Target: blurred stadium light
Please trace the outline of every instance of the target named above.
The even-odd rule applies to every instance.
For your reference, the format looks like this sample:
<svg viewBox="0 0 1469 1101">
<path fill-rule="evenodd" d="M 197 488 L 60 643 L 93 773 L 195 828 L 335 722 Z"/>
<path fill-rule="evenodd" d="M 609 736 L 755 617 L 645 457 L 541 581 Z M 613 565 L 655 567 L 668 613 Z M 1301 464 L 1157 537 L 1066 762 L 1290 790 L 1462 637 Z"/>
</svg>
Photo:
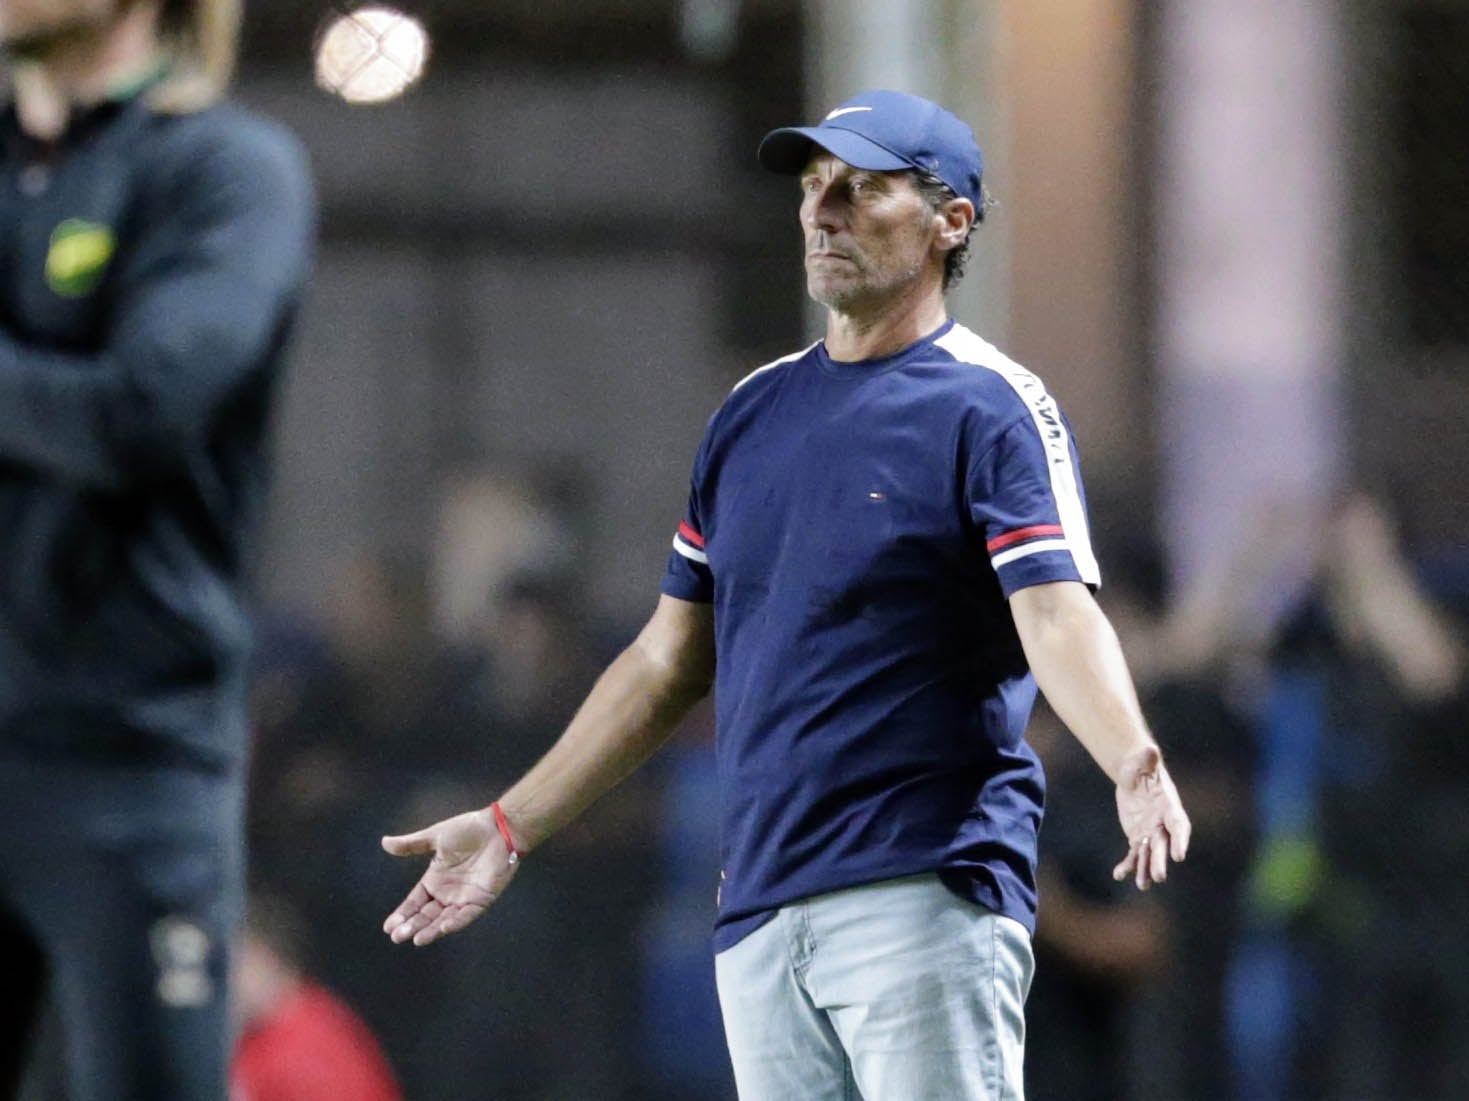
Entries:
<svg viewBox="0 0 1469 1101">
<path fill-rule="evenodd" d="M 318 86 L 352 104 L 380 103 L 400 95 L 421 77 L 429 54 L 429 37 L 422 23 L 416 18 L 397 9 L 381 5 L 366 5 L 328 18 L 316 42 L 315 71 Z"/>
<path fill-rule="evenodd" d="M 681 19 L 681 39 L 691 58 L 703 61 L 718 61 L 727 58 L 734 49 L 738 37 L 741 0 L 683 0 Z"/>
</svg>

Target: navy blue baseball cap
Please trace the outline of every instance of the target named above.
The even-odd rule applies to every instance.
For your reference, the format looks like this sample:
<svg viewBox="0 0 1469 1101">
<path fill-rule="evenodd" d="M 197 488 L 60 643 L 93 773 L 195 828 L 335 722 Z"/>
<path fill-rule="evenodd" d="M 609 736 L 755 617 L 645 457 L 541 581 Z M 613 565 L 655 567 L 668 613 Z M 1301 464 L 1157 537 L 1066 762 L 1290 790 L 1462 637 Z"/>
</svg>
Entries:
<svg viewBox="0 0 1469 1101">
<path fill-rule="evenodd" d="M 971 128 L 952 113 L 924 98 L 895 91 L 877 90 L 860 93 L 833 110 L 817 126 L 780 128 L 767 133 L 757 150 L 760 164 L 773 172 L 790 175 L 802 173 L 816 144 L 853 167 L 876 171 L 917 170 L 934 176 L 974 204 L 976 221 L 983 218 L 982 155 Z"/>
</svg>

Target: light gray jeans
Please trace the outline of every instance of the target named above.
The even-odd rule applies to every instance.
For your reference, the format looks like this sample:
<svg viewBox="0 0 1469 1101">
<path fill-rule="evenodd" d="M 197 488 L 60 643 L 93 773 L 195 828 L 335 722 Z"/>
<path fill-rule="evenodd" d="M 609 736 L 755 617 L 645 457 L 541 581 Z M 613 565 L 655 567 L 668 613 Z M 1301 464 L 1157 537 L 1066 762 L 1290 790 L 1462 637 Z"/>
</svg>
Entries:
<svg viewBox="0 0 1469 1101">
<path fill-rule="evenodd" d="M 716 975 L 725 1028 L 740 1101 L 1023 1101 L 1024 1002 L 1034 968 L 1029 936 L 1020 924 L 953 895 L 933 873 L 887 881 L 813 897 L 783 907 L 771 921 L 716 956 Z"/>
</svg>

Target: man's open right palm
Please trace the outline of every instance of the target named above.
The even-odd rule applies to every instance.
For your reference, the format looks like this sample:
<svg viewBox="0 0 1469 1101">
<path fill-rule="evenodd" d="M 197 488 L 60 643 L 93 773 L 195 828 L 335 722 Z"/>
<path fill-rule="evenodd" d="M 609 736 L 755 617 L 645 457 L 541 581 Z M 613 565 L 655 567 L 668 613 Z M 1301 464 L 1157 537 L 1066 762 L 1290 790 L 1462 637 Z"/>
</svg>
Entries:
<svg viewBox="0 0 1469 1101">
<path fill-rule="evenodd" d="M 460 930 L 477 918 L 497 900 L 517 870 L 488 809 L 453 816 L 412 834 L 382 838 L 383 849 L 396 856 L 433 854 L 429 866 L 412 890 L 384 922 L 383 929 L 396 944 L 411 939 L 417 947 L 429 944 L 446 934 Z"/>
</svg>

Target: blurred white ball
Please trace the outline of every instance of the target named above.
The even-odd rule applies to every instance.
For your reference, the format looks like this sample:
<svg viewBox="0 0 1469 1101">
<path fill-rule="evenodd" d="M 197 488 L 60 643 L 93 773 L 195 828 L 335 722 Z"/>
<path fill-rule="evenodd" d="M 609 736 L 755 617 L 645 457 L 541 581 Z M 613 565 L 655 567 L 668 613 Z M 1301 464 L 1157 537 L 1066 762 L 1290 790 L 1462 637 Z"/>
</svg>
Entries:
<svg viewBox="0 0 1469 1101">
<path fill-rule="evenodd" d="M 400 95 L 420 77 L 428 56 L 428 35 L 419 20 L 391 7 L 370 4 L 336 18 L 327 26 L 319 39 L 316 56 L 316 79 L 319 86 L 351 103 L 379 103 Z"/>
</svg>

